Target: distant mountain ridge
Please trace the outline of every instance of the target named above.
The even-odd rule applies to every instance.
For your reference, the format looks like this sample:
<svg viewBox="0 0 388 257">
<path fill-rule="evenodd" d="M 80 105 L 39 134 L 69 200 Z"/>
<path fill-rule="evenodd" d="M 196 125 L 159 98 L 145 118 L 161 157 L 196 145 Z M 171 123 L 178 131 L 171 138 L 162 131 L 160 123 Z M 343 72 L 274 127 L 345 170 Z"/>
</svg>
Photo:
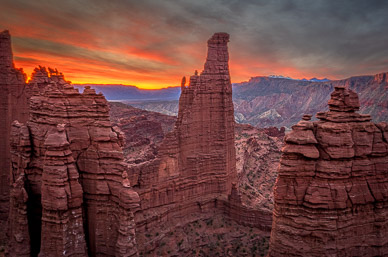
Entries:
<svg viewBox="0 0 388 257">
<path fill-rule="evenodd" d="M 287 76 L 279 75 L 270 75 L 267 77 L 272 78 L 280 78 L 294 80 L 306 81 L 315 82 L 326 82 L 331 80 L 327 78 L 320 79 L 313 77 L 315 78 L 307 79 L 306 78 L 300 79 L 295 79 Z"/>
<path fill-rule="evenodd" d="M 94 89 L 98 92 L 102 92 L 108 100 L 114 101 L 127 100 L 175 100 L 179 99 L 180 93 L 180 87 L 171 87 L 160 89 L 153 90 L 149 89 L 141 89 L 135 86 L 123 85 L 111 85 L 89 84 L 85 84 L 81 85 L 77 84 L 74 84 L 74 87 L 80 89 L 81 92 L 85 86 L 89 86 Z"/>
<path fill-rule="evenodd" d="M 361 105 L 360 113 L 367 113 L 371 115 L 375 122 L 388 121 L 388 73 L 382 73 L 374 75 L 360 76 L 351 77 L 347 79 L 322 82 L 317 82 L 266 77 L 256 77 L 252 78 L 247 82 L 233 84 L 233 95 L 236 121 L 243 123 L 248 123 L 255 126 L 264 127 L 274 126 L 279 127 L 284 126 L 289 127 L 298 122 L 304 114 L 310 114 L 314 115 L 319 111 L 327 109 L 326 104 L 335 86 L 344 86 L 353 90 L 358 93 Z"/>
<path fill-rule="evenodd" d="M 236 83 L 233 84 L 233 97 L 236 121 L 240 123 L 246 123 L 260 127 L 284 126 L 289 127 L 298 122 L 304 114 L 314 114 L 327 108 L 326 104 L 335 86 L 346 86 L 358 93 L 360 98 L 361 108 L 360 113 L 370 113 L 375 122 L 388 121 L 388 72 L 374 75 L 356 76 L 341 80 L 319 81 L 295 80 L 286 78 L 261 76 L 253 77 L 248 82 Z M 174 87 L 158 90 L 145 90 L 130 86 L 115 86 L 89 85 L 98 92 L 102 92 L 108 100 L 118 100 L 142 109 L 159 112 L 170 115 L 176 115 L 178 111 L 178 101 L 180 93 L 180 87 Z M 76 86 L 80 88 L 83 86 Z"/>
</svg>

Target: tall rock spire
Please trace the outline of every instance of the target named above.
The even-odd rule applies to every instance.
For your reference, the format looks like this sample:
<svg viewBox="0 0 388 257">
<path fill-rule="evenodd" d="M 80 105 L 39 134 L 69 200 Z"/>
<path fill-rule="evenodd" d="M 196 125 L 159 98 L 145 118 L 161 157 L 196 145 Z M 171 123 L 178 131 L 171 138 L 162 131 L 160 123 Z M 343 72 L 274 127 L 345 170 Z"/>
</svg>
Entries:
<svg viewBox="0 0 388 257">
<path fill-rule="evenodd" d="M 20 70 L 14 68 L 11 44 L 11 37 L 9 32 L 6 30 L 0 33 L 0 116 L 0 196 L 0 227 L 7 219 L 9 207 L 8 207 L 10 187 L 9 186 L 10 162 L 10 135 L 12 122 L 17 119 L 22 122 L 27 121 L 28 117 L 27 90 L 25 82 L 25 74 Z M 4 236 L 4 230 L 0 230 L 0 241 Z"/>
<path fill-rule="evenodd" d="M 190 83 L 188 87 L 182 86 L 182 91 L 179 103 L 179 108 L 178 119 L 176 124 L 178 141 L 180 152 L 178 161 L 181 173 L 192 175 L 199 175 L 207 173 L 221 176 L 219 187 L 221 192 L 230 193 L 232 183 L 236 178 L 236 170 L 234 140 L 234 111 L 232 99 L 232 89 L 229 72 L 228 63 L 228 50 L 227 45 L 230 36 L 226 33 L 215 33 L 208 41 L 208 53 L 204 69 L 200 75 L 196 74 L 190 77 Z"/>
<path fill-rule="evenodd" d="M 0 69 L 9 69 L 14 68 L 13 61 L 13 57 L 11 45 L 11 38 L 10 34 L 8 30 L 4 30 L 6 31 L 0 32 Z"/>
</svg>

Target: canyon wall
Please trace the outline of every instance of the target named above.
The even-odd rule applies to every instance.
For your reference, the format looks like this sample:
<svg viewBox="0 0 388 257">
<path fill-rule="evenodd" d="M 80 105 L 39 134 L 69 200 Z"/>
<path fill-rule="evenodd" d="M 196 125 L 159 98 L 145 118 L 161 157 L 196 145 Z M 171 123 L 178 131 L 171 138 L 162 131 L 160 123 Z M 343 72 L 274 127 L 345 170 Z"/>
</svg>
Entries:
<svg viewBox="0 0 388 257">
<path fill-rule="evenodd" d="M 21 69 L 16 69 L 13 63 L 13 55 L 11 45 L 11 38 L 8 31 L 4 31 L 0 33 L 0 87 L 1 91 L 0 98 L 0 178 L 0 226 L 6 221 L 8 214 L 9 192 L 10 192 L 9 183 L 10 159 L 10 134 L 12 121 L 17 119 L 24 123 L 28 118 L 28 108 L 26 91 L 27 91 L 25 80 L 26 79 L 25 75 Z M 3 229 L 0 233 L 0 240 L 4 238 Z"/>
<path fill-rule="evenodd" d="M 302 121 L 292 127 L 292 131 L 285 136 L 285 144 L 280 162 L 279 172 L 274 191 L 274 207 L 269 256 L 388 256 L 388 126 L 386 122 L 372 123 L 370 115 L 356 113 L 360 106 L 357 94 L 343 86 L 336 86 L 329 102 L 329 111 L 317 113 L 318 121 L 310 121 L 311 115 L 305 115 Z"/>
<path fill-rule="evenodd" d="M 388 120 L 388 87 L 387 72 L 374 75 L 350 77 L 346 79 L 321 82 L 314 82 L 280 78 L 262 77 L 253 77 L 247 82 L 237 83 L 233 84 L 235 113 L 236 121 L 242 123 L 248 123 L 255 126 L 262 127 L 274 126 L 279 127 L 283 126 L 290 127 L 299 121 L 300 117 L 304 114 L 313 114 L 318 112 L 327 110 L 326 102 L 330 99 L 330 94 L 336 86 L 344 86 L 354 91 L 359 94 L 361 106 L 360 113 L 371 114 L 374 122 L 379 122 Z"/>
<path fill-rule="evenodd" d="M 45 75 L 45 68 L 40 67 L 35 70 L 31 80 L 30 119 L 24 124 L 14 121 L 11 140 L 12 150 L 11 202 L 8 232 L 8 256 L 32 255 L 49 256 L 137 256 L 137 251 L 133 211 L 140 205 L 138 195 L 133 190 L 127 177 L 122 148 L 123 144 L 123 135 L 117 127 L 112 127 L 109 118 L 109 106 L 104 96 L 87 87 L 82 94 L 62 80 L 63 76 L 52 69 Z"/>
</svg>

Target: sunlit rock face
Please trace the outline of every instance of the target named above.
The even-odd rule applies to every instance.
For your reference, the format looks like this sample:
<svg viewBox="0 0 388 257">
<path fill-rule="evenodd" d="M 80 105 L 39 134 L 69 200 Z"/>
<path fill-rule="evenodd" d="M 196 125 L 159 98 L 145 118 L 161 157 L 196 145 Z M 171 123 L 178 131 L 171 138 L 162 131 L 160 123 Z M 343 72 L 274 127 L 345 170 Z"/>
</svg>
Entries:
<svg viewBox="0 0 388 257">
<path fill-rule="evenodd" d="M 279 173 L 274 191 L 275 208 L 274 207 L 269 256 L 388 256 L 388 128 L 387 122 L 372 123 L 369 115 L 356 113 L 360 106 L 357 94 L 344 87 L 336 87 L 329 101 L 329 111 L 316 114 L 319 121 L 312 122 L 308 120 L 312 117 L 307 115 L 297 124 L 292 127 L 292 131 L 285 136 L 285 144 L 280 162 Z"/>
<path fill-rule="evenodd" d="M 24 124 L 14 121 L 11 140 L 12 152 L 12 194 L 8 233 L 8 237 L 14 239 L 9 241 L 8 252 L 10 256 L 18 256 L 20 249 L 28 249 L 32 256 L 50 256 L 137 256 L 137 251 L 133 211 L 139 206 L 139 198 L 137 193 L 133 191 L 127 176 L 123 155 L 123 135 L 117 127 L 112 127 L 109 118 L 109 107 L 104 96 L 87 87 L 81 94 L 69 84 L 41 77 L 40 82 L 35 81 L 32 86 L 32 95 L 29 100 L 30 108 L 30 119 Z M 20 233 L 20 227 L 24 227 L 24 233 Z M 38 68 L 39 72 L 46 69 Z"/>
<path fill-rule="evenodd" d="M 1 92 L 0 97 L 0 177 L 0 225 L 4 223 L 7 219 L 8 213 L 9 191 L 10 193 L 9 182 L 10 158 L 10 134 L 12 121 L 16 119 L 24 123 L 28 118 L 28 108 L 26 92 L 25 75 L 21 69 L 16 69 L 13 63 L 13 55 L 11 45 L 11 38 L 8 31 L 0 32 L 0 88 Z M 0 231 L 0 240 L 3 239 L 5 230 Z"/>
</svg>

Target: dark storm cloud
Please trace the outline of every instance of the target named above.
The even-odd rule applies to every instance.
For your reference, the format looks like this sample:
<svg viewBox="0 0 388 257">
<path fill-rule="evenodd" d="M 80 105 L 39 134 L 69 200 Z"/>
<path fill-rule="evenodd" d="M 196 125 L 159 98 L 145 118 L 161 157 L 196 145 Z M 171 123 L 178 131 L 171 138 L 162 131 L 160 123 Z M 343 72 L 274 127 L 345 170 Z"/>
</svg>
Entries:
<svg viewBox="0 0 388 257">
<path fill-rule="evenodd" d="M 96 62 L 103 66 L 120 69 L 125 69 L 132 70 L 137 72 L 146 73 L 152 72 L 158 70 L 165 70 L 169 68 L 168 65 L 161 63 L 143 60 L 138 58 L 131 58 L 123 56 L 119 54 L 111 53 L 100 51 L 95 51 L 83 48 L 77 46 L 58 43 L 54 43 L 50 41 L 37 39 L 14 37 L 13 41 L 17 44 L 21 51 L 32 51 L 43 54 L 51 54 L 72 59 L 76 59 L 84 61 Z"/>
<path fill-rule="evenodd" d="M 387 71 L 388 49 L 388 2 L 376 0 L 313 0 L 195 0 L 142 0 L 114 0 L 56 1 L 0 0 L 5 13 L 0 19 L 0 24 L 12 30 L 25 26 L 25 36 L 18 32 L 19 40 L 15 42 L 20 46 L 31 45 L 31 38 L 52 42 L 46 50 L 71 57 L 79 55 L 123 69 L 159 69 L 163 71 L 169 69 L 176 71 L 185 67 L 197 68 L 202 65 L 205 49 L 204 43 L 213 32 L 224 31 L 231 34 L 231 60 L 252 76 L 291 71 L 287 75 L 302 76 L 311 74 L 340 78 L 360 74 L 370 74 Z M 153 60 L 131 62 L 133 58 L 125 57 L 126 51 L 134 51 L 138 49 L 138 54 L 150 55 Z M 115 51 L 123 49 L 122 61 L 113 55 L 97 54 L 100 50 Z M 159 65 L 160 61 L 166 61 L 175 67 Z M 236 71 L 235 76 L 242 79 L 243 76 Z M 44 48 L 34 45 L 42 52 Z"/>
</svg>

